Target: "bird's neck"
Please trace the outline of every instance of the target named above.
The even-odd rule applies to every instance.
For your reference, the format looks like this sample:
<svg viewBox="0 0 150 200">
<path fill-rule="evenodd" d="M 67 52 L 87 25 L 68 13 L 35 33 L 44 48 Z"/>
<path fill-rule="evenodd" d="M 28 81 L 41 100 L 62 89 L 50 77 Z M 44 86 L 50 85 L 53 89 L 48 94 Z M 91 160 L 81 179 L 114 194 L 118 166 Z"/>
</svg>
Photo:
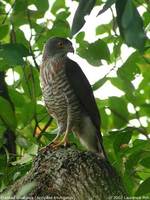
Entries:
<svg viewBox="0 0 150 200">
<path fill-rule="evenodd" d="M 61 60 L 65 60 L 67 56 L 66 54 L 62 54 L 52 55 L 43 54 L 42 61 L 43 62 L 47 61 L 48 60 L 57 61 Z"/>
<path fill-rule="evenodd" d="M 45 59 L 43 59 L 42 66 L 43 70 L 44 68 L 50 71 L 51 73 L 56 74 L 64 67 L 65 62 L 67 58 L 67 56 L 63 56 L 59 55 L 58 56 L 48 57 Z"/>
</svg>

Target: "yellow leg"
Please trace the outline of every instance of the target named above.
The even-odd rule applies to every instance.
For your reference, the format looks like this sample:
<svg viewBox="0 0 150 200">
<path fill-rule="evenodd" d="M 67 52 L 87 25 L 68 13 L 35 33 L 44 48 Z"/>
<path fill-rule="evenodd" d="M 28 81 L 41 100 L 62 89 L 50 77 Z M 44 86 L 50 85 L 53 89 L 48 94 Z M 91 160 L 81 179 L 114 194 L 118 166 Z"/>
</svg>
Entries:
<svg viewBox="0 0 150 200">
<path fill-rule="evenodd" d="M 60 142 L 55 145 L 55 144 L 51 146 L 54 148 L 56 148 L 62 145 L 66 146 L 68 142 L 68 138 L 66 137 L 68 137 L 68 133 L 70 132 L 66 131 L 63 138 Z"/>
<path fill-rule="evenodd" d="M 61 142 L 60 141 L 60 140 L 57 139 L 61 137 L 61 135 L 59 134 L 55 135 L 57 136 L 51 141 L 53 142 L 51 142 L 46 146 L 40 149 L 40 151 L 44 151 L 43 152 L 50 148 L 53 148 L 53 146 Z"/>
<path fill-rule="evenodd" d="M 59 142 L 57 140 L 60 136 L 58 133 L 56 136 L 49 145 L 54 144 L 52 143 Z"/>
</svg>

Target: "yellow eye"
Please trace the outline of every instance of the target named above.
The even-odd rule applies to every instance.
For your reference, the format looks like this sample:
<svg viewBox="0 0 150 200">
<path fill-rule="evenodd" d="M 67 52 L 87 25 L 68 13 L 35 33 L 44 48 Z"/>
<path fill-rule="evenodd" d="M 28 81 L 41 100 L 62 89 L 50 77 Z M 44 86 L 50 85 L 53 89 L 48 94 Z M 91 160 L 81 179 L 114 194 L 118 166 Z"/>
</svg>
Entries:
<svg viewBox="0 0 150 200">
<path fill-rule="evenodd" d="M 63 42 L 59 42 L 58 45 L 59 48 L 63 48 L 64 46 Z"/>
</svg>

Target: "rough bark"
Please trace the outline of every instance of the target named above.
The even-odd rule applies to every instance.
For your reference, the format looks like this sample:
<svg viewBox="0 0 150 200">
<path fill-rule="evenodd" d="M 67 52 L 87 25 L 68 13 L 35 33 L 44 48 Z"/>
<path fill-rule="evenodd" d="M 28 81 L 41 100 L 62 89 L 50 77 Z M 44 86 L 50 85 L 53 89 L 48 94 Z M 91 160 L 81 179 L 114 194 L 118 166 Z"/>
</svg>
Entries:
<svg viewBox="0 0 150 200">
<path fill-rule="evenodd" d="M 34 182 L 35 184 L 31 191 L 28 192 L 25 196 L 29 198 L 36 199 L 63 199 L 86 200 L 104 200 L 113 199 L 114 196 L 126 196 L 125 190 L 120 178 L 116 173 L 116 172 L 108 162 L 100 159 L 98 155 L 90 152 L 82 152 L 72 147 L 69 148 L 60 148 L 56 150 L 47 149 L 46 151 L 41 151 L 36 157 L 34 161 L 31 169 L 28 174 L 11 186 L 10 190 L 11 189 L 13 197 L 17 194 L 21 187 L 29 183 Z"/>
</svg>

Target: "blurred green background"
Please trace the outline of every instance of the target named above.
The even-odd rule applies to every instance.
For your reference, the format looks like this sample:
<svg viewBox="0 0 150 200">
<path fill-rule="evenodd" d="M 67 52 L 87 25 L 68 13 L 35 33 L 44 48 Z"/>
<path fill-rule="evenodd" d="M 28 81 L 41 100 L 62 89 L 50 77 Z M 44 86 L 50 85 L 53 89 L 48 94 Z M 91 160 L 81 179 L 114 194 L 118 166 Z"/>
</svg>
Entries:
<svg viewBox="0 0 150 200">
<path fill-rule="evenodd" d="M 101 68 L 104 61 L 106 66 L 114 66 L 106 74 L 92 85 L 94 92 L 100 88 L 108 81 L 115 87 L 123 91 L 123 95 L 119 96 L 111 96 L 105 99 L 97 98 L 97 103 L 101 116 L 101 128 L 103 136 L 105 148 L 111 163 L 116 169 L 123 179 L 125 186 L 130 196 L 146 196 L 150 198 L 150 143 L 149 139 L 150 125 L 150 42 L 148 38 L 150 35 L 150 5 L 148 0 L 81 0 L 79 1 L 63 0 L 0 0 L 0 192 L 21 177 L 31 168 L 32 160 L 35 156 L 39 148 L 49 143 L 55 135 L 57 126 L 55 121 L 48 115 L 42 100 L 39 78 L 40 63 L 43 46 L 47 39 L 53 36 L 67 37 L 73 40 L 76 47 L 76 53 L 91 65 L 96 68 Z M 91 42 L 86 39 L 86 30 L 80 28 L 86 25 L 84 17 L 92 12 L 96 14 L 94 20 L 99 19 L 99 24 L 93 29 L 95 40 Z M 103 23 L 102 15 L 109 11 L 111 13 L 109 23 Z M 70 141 L 77 144 L 78 148 L 83 149 L 75 137 L 70 134 Z M 123 54 L 127 54 L 129 56 L 125 62 L 122 58 Z M 139 76 L 140 78 L 136 88 L 134 82 Z M 132 53 L 129 54 L 127 46 L 132 48 Z M 127 52 L 122 51 L 122 47 L 126 47 Z M 74 13 L 71 12 L 72 8 L 77 8 Z M 115 75 L 110 75 L 113 70 Z M 105 93 L 109 93 L 109 89 Z"/>
</svg>

